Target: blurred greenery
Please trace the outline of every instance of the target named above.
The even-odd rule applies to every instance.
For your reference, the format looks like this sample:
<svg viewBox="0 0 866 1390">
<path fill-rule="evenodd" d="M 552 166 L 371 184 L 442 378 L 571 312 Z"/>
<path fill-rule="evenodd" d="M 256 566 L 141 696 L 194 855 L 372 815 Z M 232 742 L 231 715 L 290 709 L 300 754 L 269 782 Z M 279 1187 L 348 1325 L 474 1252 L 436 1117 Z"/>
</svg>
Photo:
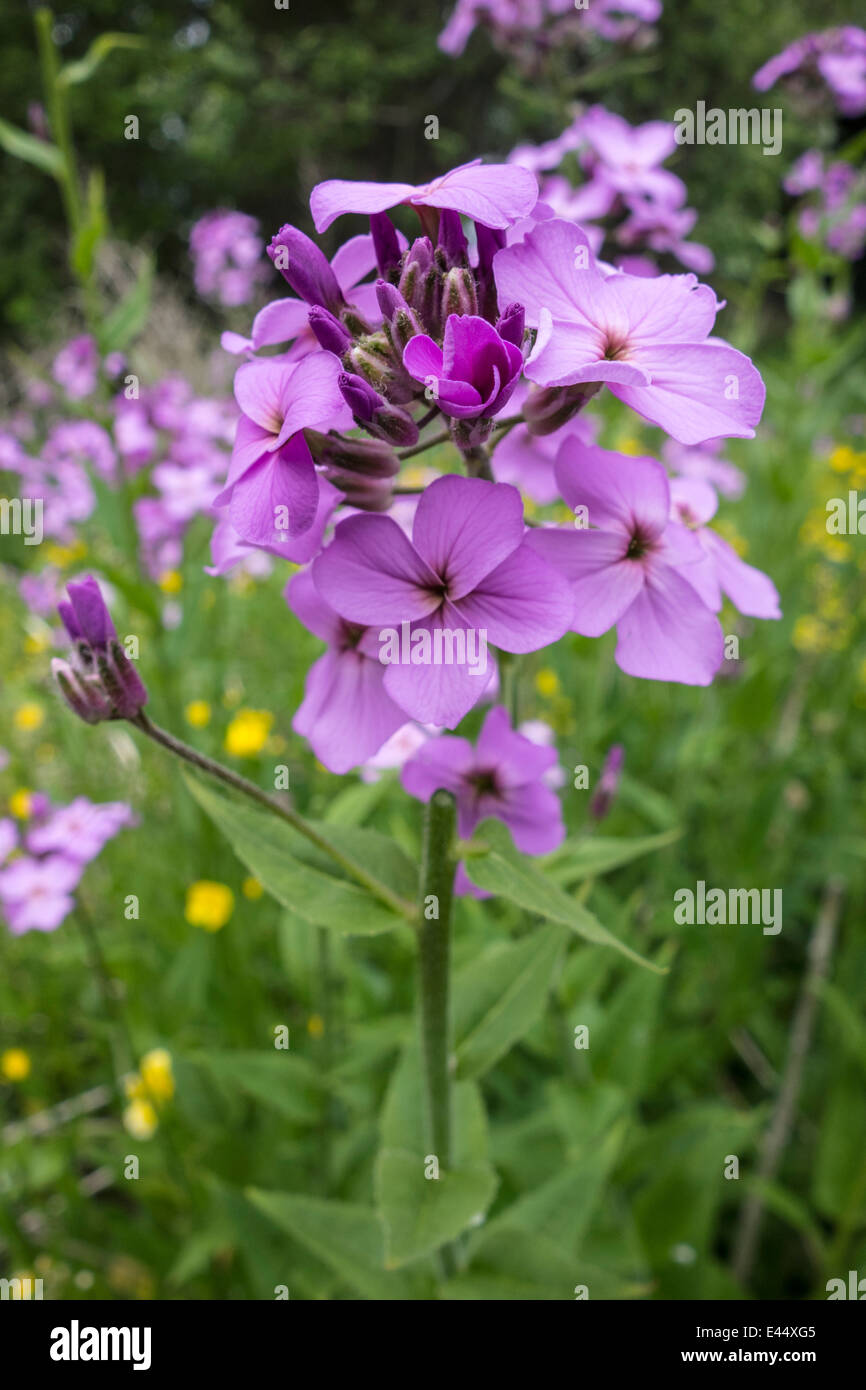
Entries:
<svg viewBox="0 0 866 1390">
<path fill-rule="evenodd" d="M 496 1187 L 485 1223 L 461 1237 L 468 1264 L 437 1295 L 457 1299 L 571 1298 L 578 1283 L 594 1298 L 823 1298 L 827 1279 L 866 1268 L 866 948 L 861 927 L 866 870 L 866 561 L 861 538 L 827 536 L 825 500 L 866 484 L 862 315 L 836 325 L 820 317 L 821 265 L 774 260 L 764 227 L 782 226 L 781 171 L 815 134 L 787 108 L 782 160 L 746 148 L 683 151 L 677 163 L 720 264 L 712 283 L 732 298 L 719 330 L 756 356 L 769 390 L 759 437 L 725 449 L 750 480 L 743 500 L 720 507 L 720 529 L 777 582 L 785 618 L 762 625 L 724 610 L 724 632 L 739 636 L 739 656 L 709 690 L 630 680 L 613 663 L 614 638 L 571 638 L 521 664 L 519 715 L 551 723 L 567 778 L 561 795 L 572 843 L 673 833 L 653 852 L 564 889 L 630 947 L 670 970 L 663 976 L 544 924 L 505 901 L 459 901 L 454 942 L 458 1016 L 473 1039 L 460 1058 L 464 1183 L 448 1216 L 459 1230 Z M 424 1224 L 400 1198 L 400 1172 L 376 1163 L 379 1142 L 415 1151 L 411 1047 L 416 953 L 408 928 L 369 938 L 329 934 L 258 890 L 163 753 L 120 724 L 86 729 L 54 698 L 47 675 L 53 637 L 17 595 L 19 548 L 0 580 L 0 742 L 11 758 L 0 776 L 0 814 L 22 789 L 132 803 L 142 824 L 117 836 L 85 874 L 78 911 L 55 933 L 0 939 L 0 1054 L 23 1048 L 30 1073 L 0 1077 L 0 1105 L 7 1141 L 0 1160 L 0 1266 L 43 1276 L 50 1297 L 270 1298 L 285 1285 L 293 1298 L 426 1297 L 435 1284 L 427 1255 L 387 1272 L 371 1204 L 377 1181 L 394 1202 L 390 1255 L 401 1259 Z M 113 237 L 155 253 L 159 279 L 189 299 L 186 231 L 206 208 L 235 204 L 270 228 L 305 217 L 309 186 L 325 175 L 416 179 L 470 157 L 559 133 L 568 64 L 548 88 L 517 72 L 480 32 L 457 64 L 435 48 L 439 9 L 363 0 L 284 12 L 261 6 L 96 3 L 56 16 L 67 61 L 109 27 L 145 36 L 146 50 L 118 50 L 72 95 L 79 154 L 104 171 Z M 183 549 L 180 625 L 167 630 L 106 512 L 81 526 L 81 550 L 47 557 L 71 575 L 84 563 L 118 576 L 117 631 L 137 634 L 154 718 L 266 788 L 285 763 L 295 804 L 310 817 L 387 832 L 417 862 L 421 811 L 390 773 L 373 783 L 328 775 L 290 725 L 319 644 L 286 610 L 283 568 L 263 580 L 205 575 L 210 523 L 197 520 Z M 658 42 L 632 74 L 613 65 L 593 95 L 637 122 L 695 102 L 748 105 L 749 75 L 774 51 L 818 22 L 812 5 L 668 0 Z M 46 349 L 73 307 L 56 186 L 4 154 L 2 289 L 8 325 L 18 340 Z M 779 1085 L 817 916 L 837 887 L 843 897 L 837 939 L 781 1168 L 769 1187 L 757 1259 L 745 1285 L 730 1272 L 735 1232 Z M 783 886 L 784 928 L 675 926 L 673 893 L 701 879 L 718 886 Z M 151 1139 L 130 1137 L 117 1078 L 153 1047 L 170 1050 L 175 1084 Z M 24 9 L 9 18 L 0 69 L 3 115 L 21 126 L 40 89 L 29 19 Z M 610 815 L 598 832 L 571 770 L 586 764 L 593 787 L 611 743 L 626 747 L 625 777 Z M 661 439 L 607 395 L 595 405 L 607 447 L 654 453 Z M 211 934 L 188 921 L 187 890 L 201 880 L 228 885 L 235 905 L 226 925 Z M 103 1084 L 104 1103 L 43 1133 L 23 1133 L 19 1122 Z M 249 707 L 274 715 L 262 747 L 244 758 L 226 750 L 230 721 Z M 516 1030 L 475 1018 L 479 989 L 519 982 Z M 191 341 L 213 348 L 222 316 L 190 306 Z M 152 363 L 179 350 L 150 327 L 135 350 Z M 86 924 L 96 928 L 113 990 L 105 999 Z M 439 144 L 423 141 L 424 115 L 440 114 Z M 141 143 L 122 139 L 126 114 L 140 115 Z M 121 1177 L 130 1151 L 142 1159 L 137 1182 Z M 279 1026 L 290 1029 L 289 1056 L 272 1047 Z M 739 1156 L 740 1180 L 725 1179 L 727 1156 Z M 847 13 L 836 3 L 822 7 L 821 24 Z M 140 918 L 125 917 L 127 895 L 139 896 Z M 590 1027 L 589 1050 L 573 1045 L 579 1026 Z"/>
</svg>

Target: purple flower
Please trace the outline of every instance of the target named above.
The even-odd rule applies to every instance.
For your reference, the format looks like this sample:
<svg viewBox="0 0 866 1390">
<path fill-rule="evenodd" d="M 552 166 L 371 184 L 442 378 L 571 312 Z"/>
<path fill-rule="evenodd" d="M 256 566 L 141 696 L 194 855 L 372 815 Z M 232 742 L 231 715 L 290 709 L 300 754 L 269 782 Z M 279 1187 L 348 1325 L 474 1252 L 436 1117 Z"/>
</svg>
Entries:
<svg viewBox="0 0 866 1390">
<path fill-rule="evenodd" d="M 708 482 L 693 478 L 681 478 L 670 481 L 671 516 L 694 532 L 702 551 L 702 559 L 682 572 L 708 607 L 717 613 L 721 608 L 724 593 L 738 610 L 745 615 L 763 619 L 777 619 L 781 617 L 778 592 L 768 576 L 743 561 L 729 543 L 707 525 L 717 509 L 717 496 Z"/>
<path fill-rule="evenodd" d="M 583 524 L 580 529 L 538 529 L 529 535 L 528 544 L 569 578 L 574 596 L 573 630 L 592 638 L 617 625 L 616 663 L 630 676 L 700 685 L 709 685 L 725 654 L 720 624 L 689 581 L 690 570 L 703 557 L 696 537 L 680 524 L 669 521 L 670 489 L 663 466 L 652 459 L 627 456 L 566 440 L 557 459 L 556 474 L 563 497 Z"/>
<path fill-rule="evenodd" d="M 328 644 L 328 651 L 313 664 L 307 676 L 304 700 L 293 718 L 293 728 L 309 741 L 318 759 L 334 773 L 344 773 L 371 757 L 406 721 L 405 713 L 391 700 L 384 687 L 385 668 L 379 660 L 376 633 L 369 633 L 364 627 L 346 622 L 325 603 L 315 586 L 311 570 L 305 570 L 291 580 L 285 591 L 286 602 L 305 627 Z"/>
<path fill-rule="evenodd" d="M 690 275 L 661 275 L 654 280 L 617 273 L 605 277 L 594 263 L 583 231 L 556 218 L 536 224 L 523 241 L 499 251 L 494 266 L 501 304 L 520 296 L 529 323 L 540 328 L 525 374 L 539 384 L 558 387 L 583 383 L 605 383 L 620 400 L 683 443 L 692 444 L 729 434 L 752 438 L 763 408 L 765 392 L 761 377 L 748 357 L 710 335 L 719 306 L 713 291 Z"/>
<path fill-rule="evenodd" d="M 206 574 L 223 575 L 238 564 L 245 563 L 247 570 L 259 570 L 263 561 L 266 572 L 270 565 L 263 550 L 297 565 L 308 564 L 322 549 L 324 533 L 335 510 L 342 500 L 342 494 L 325 478 L 320 478 L 317 512 L 312 526 L 300 536 L 292 537 L 285 532 L 280 533 L 269 546 L 254 547 L 240 539 L 228 516 L 224 515 L 215 527 L 211 540 L 212 565 L 206 568 Z"/>
<path fill-rule="evenodd" d="M 226 307 L 235 307 L 248 301 L 265 273 L 262 257 L 263 244 L 258 234 L 258 223 L 256 219 L 240 212 L 223 209 L 216 209 L 207 213 L 195 223 L 190 232 L 189 246 L 194 263 L 194 279 L 197 292 L 203 296 L 214 297 Z"/>
<path fill-rule="evenodd" d="M 56 382 L 61 385 L 69 398 L 75 400 L 89 396 L 96 388 L 99 364 L 99 355 L 96 341 L 89 335 L 82 335 L 71 340 L 55 357 L 52 367 L 52 374 Z"/>
<path fill-rule="evenodd" d="M 52 662 L 52 671 L 66 703 L 86 722 L 93 723 L 108 719 L 134 719 L 147 701 L 147 691 L 120 643 L 97 582 L 91 575 L 83 580 L 67 584 L 68 599 L 58 603 L 58 611 L 74 647 L 75 655 L 73 664 L 55 658 Z"/>
<path fill-rule="evenodd" d="M 725 497 L 736 499 L 743 494 L 746 484 L 745 474 L 728 460 L 719 457 L 724 441 L 719 439 L 705 441 L 697 446 L 685 446 L 669 439 L 662 445 L 662 458 L 672 472 L 686 478 L 697 478 L 707 482 Z"/>
<path fill-rule="evenodd" d="M 484 165 L 478 158 L 422 185 L 360 181 L 329 180 L 319 184 L 311 191 L 310 206 L 317 232 L 323 233 L 337 217 L 350 212 L 372 214 L 382 213 L 401 204 L 407 204 L 418 209 L 450 209 L 490 228 L 504 228 L 529 214 L 537 200 L 537 184 L 530 172 L 514 165 Z M 426 220 L 435 233 L 437 220 L 436 213 Z"/>
<path fill-rule="evenodd" d="M 74 908 L 74 900 L 71 894 L 81 877 L 82 865 L 62 855 L 55 854 L 42 859 L 21 857 L 0 872 L 0 901 L 11 932 L 15 935 L 20 935 L 31 929 L 49 931 L 56 929 Z"/>
<path fill-rule="evenodd" d="M 676 151 L 675 128 L 672 122 L 654 121 L 633 127 L 623 118 L 598 104 L 589 109 L 577 124 L 578 133 L 588 145 L 591 152 L 590 166 L 597 178 L 621 195 L 637 195 L 676 205 L 684 201 L 686 194 L 685 186 L 677 176 L 658 166 Z"/>
<path fill-rule="evenodd" d="M 226 485 L 214 500 L 215 507 L 227 505 L 230 522 L 241 539 L 252 544 L 273 545 L 285 531 L 291 538 L 301 535 L 314 524 L 319 501 L 319 480 L 303 431 L 306 427 L 323 431 L 351 427 L 351 417 L 337 385 L 342 369 L 339 360 L 328 352 L 315 352 L 296 363 L 257 361 L 240 366 L 235 378 L 235 396 L 242 411 Z"/>
<path fill-rule="evenodd" d="M 429 336 L 421 333 L 410 340 L 403 353 L 403 364 L 414 379 L 432 386 L 434 399 L 445 416 L 457 419 L 488 418 L 500 412 L 508 402 L 517 384 L 523 365 L 523 355 L 520 347 L 502 337 L 496 328 L 480 317 L 451 315 L 446 321 L 443 348 L 439 347 Z"/>
<path fill-rule="evenodd" d="M 802 69 L 825 82 L 843 115 L 854 117 L 866 112 L 866 31 L 855 26 L 848 25 L 802 36 L 772 58 L 753 75 L 753 86 L 760 91 L 770 90 L 777 81 Z"/>
<path fill-rule="evenodd" d="M 349 622 L 379 629 L 381 640 L 400 629 L 400 658 L 389 658 L 383 687 L 406 715 L 421 722 L 453 727 L 478 700 L 490 678 L 490 665 L 477 659 L 481 646 L 489 642 L 510 652 L 532 652 L 558 639 L 568 627 L 572 608 L 567 584 L 526 545 L 522 503 L 517 489 L 480 480 L 447 475 L 430 484 L 417 504 L 411 542 L 393 519 L 382 516 L 356 516 L 338 524 L 333 541 L 312 565 L 315 583 L 324 600 Z"/>
<path fill-rule="evenodd" d="M 511 832 L 516 847 L 529 855 L 541 855 L 552 851 L 564 840 L 565 832 L 559 799 L 543 779 L 557 762 L 556 748 L 542 746 L 512 730 L 506 710 L 498 705 L 488 712 L 474 748 L 467 739 L 441 735 L 425 742 L 403 768 L 401 779 L 407 793 L 427 803 L 439 788 L 453 792 L 457 804 L 458 832 L 461 838 L 468 839 L 482 820 L 492 816 L 504 822 Z M 455 886 L 458 892 L 474 891 L 460 865 Z"/>
<path fill-rule="evenodd" d="M 55 852 L 83 865 L 96 858 L 106 843 L 117 834 L 120 829 L 136 824 L 136 819 L 130 807 L 122 802 L 96 804 L 83 797 L 78 797 L 71 803 L 52 812 L 46 820 L 27 834 L 27 849 L 34 854 L 49 854 Z"/>
</svg>

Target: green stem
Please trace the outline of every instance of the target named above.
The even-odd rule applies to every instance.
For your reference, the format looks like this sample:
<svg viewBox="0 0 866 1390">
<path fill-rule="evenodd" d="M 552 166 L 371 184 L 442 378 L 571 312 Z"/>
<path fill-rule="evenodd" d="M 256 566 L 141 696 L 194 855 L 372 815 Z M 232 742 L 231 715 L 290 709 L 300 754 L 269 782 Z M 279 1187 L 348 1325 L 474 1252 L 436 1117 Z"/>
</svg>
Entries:
<svg viewBox="0 0 866 1390">
<path fill-rule="evenodd" d="M 135 1065 L 136 1053 L 123 1008 L 114 992 L 112 981 L 100 943 L 95 922 L 83 902 L 79 900 L 75 918 L 82 935 L 93 973 L 97 980 L 102 995 L 106 1018 L 114 1024 L 110 1044 L 116 1081 L 122 1093 L 122 1079 Z"/>
<path fill-rule="evenodd" d="M 186 744 L 155 724 L 141 711 L 131 723 L 152 740 L 197 769 L 221 781 L 283 820 L 329 857 L 376 898 L 411 923 L 415 920 L 415 908 L 370 874 L 360 865 L 337 849 L 298 813 L 278 802 L 253 783 Z"/>
<path fill-rule="evenodd" d="M 452 1165 L 452 1090 L 450 1066 L 450 933 L 455 863 L 453 855 L 456 823 L 456 807 L 452 793 L 437 789 L 427 806 L 425 815 L 421 873 L 421 898 L 419 907 L 418 954 L 422 1067 L 430 1152 L 436 1156 L 440 1170 L 449 1171 Z M 456 1271 L 454 1250 L 446 1245 L 439 1253 L 440 1273 L 447 1279 Z"/>
<path fill-rule="evenodd" d="M 450 431 L 446 429 L 415 445 L 397 452 L 397 457 L 401 460 L 409 459 L 433 447 L 450 441 Z"/>
<path fill-rule="evenodd" d="M 63 158 L 64 170 L 61 182 L 61 191 L 71 236 L 76 237 L 81 225 L 81 200 L 65 92 L 59 81 L 60 72 L 56 48 L 52 35 L 54 14 L 46 7 L 40 7 L 34 15 L 42 78 L 43 90 L 53 138 Z"/>
</svg>

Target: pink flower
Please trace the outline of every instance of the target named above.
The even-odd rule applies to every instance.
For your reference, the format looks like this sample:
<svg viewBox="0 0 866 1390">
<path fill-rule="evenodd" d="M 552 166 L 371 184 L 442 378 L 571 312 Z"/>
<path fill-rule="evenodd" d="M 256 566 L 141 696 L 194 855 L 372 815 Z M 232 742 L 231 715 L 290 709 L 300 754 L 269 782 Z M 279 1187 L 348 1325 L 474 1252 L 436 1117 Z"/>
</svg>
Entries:
<svg viewBox="0 0 866 1390">
<path fill-rule="evenodd" d="M 291 538 L 308 531 L 315 521 L 319 500 L 319 481 L 303 431 L 307 428 L 323 431 L 351 427 L 351 417 L 337 385 L 343 367 L 331 353 L 315 352 L 296 363 L 257 361 L 240 366 L 235 378 L 235 396 L 242 411 L 226 484 L 213 502 L 216 507 L 227 505 L 229 518 L 239 538 L 252 544 L 274 545 L 286 531 Z"/>
<path fill-rule="evenodd" d="M 99 363 L 98 349 L 95 340 L 90 335 L 82 335 L 71 340 L 55 357 L 52 368 L 52 375 L 70 399 L 77 400 L 89 396 L 96 387 Z"/>
<path fill-rule="evenodd" d="M 522 313 L 515 334 L 519 342 L 508 341 L 486 319 L 471 315 L 459 316 L 452 313 L 446 321 L 443 348 L 439 347 L 429 336 L 420 333 L 410 340 L 403 353 L 403 363 L 410 375 L 418 382 L 432 382 L 436 401 L 443 414 L 454 419 L 488 418 L 500 412 L 508 402 L 517 384 L 523 365 L 523 355 L 519 344 L 523 335 Z"/>
<path fill-rule="evenodd" d="M 483 818 L 496 817 L 507 825 L 518 849 L 535 856 L 553 851 L 566 836 L 559 799 L 544 779 L 557 762 L 556 748 L 540 745 L 512 729 L 507 712 L 498 705 L 487 714 L 475 747 L 466 739 L 444 735 L 427 741 L 405 765 L 401 779 L 405 791 L 426 803 L 439 788 L 453 792 L 457 802 L 458 832 L 461 838 L 469 838 Z M 460 865 L 455 886 L 458 892 L 470 892 L 482 896 L 469 882 Z"/>
<path fill-rule="evenodd" d="M 389 696 L 384 687 L 385 667 L 379 662 L 377 634 L 343 620 L 322 598 L 316 588 L 311 571 L 306 569 L 291 580 L 285 592 L 286 602 L 305 627 L 328 644 L 328 651 L 315 662 L 308 673 L 304 700 L 294 716 L 293 728 L 308 740 L 320 761 L 334 773 L 344 773 L 376 754 L 389 737 L 406 723 L 406 715 Z"/>
<path fill-rule="evenodd" d="M 540 330 L 526 365 L 528 379 L 548 387 L 603 382 L 620 400 L 683 443 L 692 444 L 711 438 L 734 435 L 752 438 L 763 408 L 765 392 L 759 373 L 748 358 L 711 334 L 719 305 L 712 290 L 689 275 L 662 275 L 652 280 L 618 273 L 605 277 L 592 259 L 586 237 L 580 229 L 556 218 L 537 224 L 522 241 L 496 253 L 494 268 L 501 303 L 511 302 L 519 294 L 528 322 Z"/>
<path fill-rule="evenodd" d="M 492 665 L 453 658 L 455 637 L 466 652 L 487 642 L 511 652 L 532 652 L 558 639 L 570 625 L 571 605 L 567 584 L 527 546 L 520 493 L 506 485 L 447 475 L 430 484 L 417 504 L 411 542 L 393 519 L 379 515 L 355 516 L 339 524 L 333 541 L 312 565 L 316 586 L 325 601 L 349 622 L 390 632 L 410 628 L 411 653 L 388 663 L 383 688 L 408 716 L 421 722 L 453 727 L 479 699 L 490 678 Z M 447 650 L 448 655 L 436 662 L 435 649 Z"/>
<path fill-rule="evenodd" d="M 616 663 L 630 676 L 700 685 L 709 685 L 724 656 L 722 628 L 689 581 L 689 573 L 703 555 L 697 540 L 684 526 L 670 520 L 670 490 L 663 466 L 652 459 L 627 456 L 566 440 L 558 456 L 556 474 L 563 497 L 589 529 L 538 529 L 529 535 L 528 544 L 570 579 L 574 600 L 573 630 L 592 638 L 617 625 Z"/>
<path fill-rule="evenodd" d="M 135 825 L 136 819 L 130 807 L 122 802 L 95 804 L 84 797 L 78 797 L 71 803 L 52 812 L 44 823 L 30 831 L 27 837 L 27 849 L 34 854 L 58 853 L 81 864 L 87 863 L 98 856 L 104 846 L 122 828 Z"/>
<path fill-rule="evenodd" d="M 702 558 L 698 564 L 690 565 L 684 575 L 709 608 L 717 613 L 721 608 L 724 593 L 738 610 L 745 615 L 763 619 L 777 619 L 781 617 L 778 592 L 768 576 L 743 561 L 729 543 L 707 525 L 717 509 L 717 496 L 708 482 L 693 478 L 672 479 L 670 486 L 672 517 L 693 531 L 701 548 Z"/>
<path fill-rule="evenodd" d="M 81 864 L 61 855 L 55 854 L 40 860 L 22 856 L 0 872 L 0 899 L 11 933 L 20 935 L 29 930 L 51 931 L 57 928 L 74 907 L 74 900 L 71 894 L 81 876 Z"/>
</svg>

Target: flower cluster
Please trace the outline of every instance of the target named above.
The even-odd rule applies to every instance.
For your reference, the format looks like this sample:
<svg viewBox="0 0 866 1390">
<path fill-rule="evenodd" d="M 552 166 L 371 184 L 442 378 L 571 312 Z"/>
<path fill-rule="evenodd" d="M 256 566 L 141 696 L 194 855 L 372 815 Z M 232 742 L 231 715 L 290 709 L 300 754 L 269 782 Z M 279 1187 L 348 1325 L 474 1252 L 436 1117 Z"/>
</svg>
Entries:
<svg viewBox="0 0 866 1390">
<path fill-rule="evenodd" d="M 9 417 L 0 436 L 0 472 L 16 476 L 19 496 L 41 505 L 41 535 L 66 549 L 76 546 L 82 528 L 96 510 L 99 486 L 117 490 L 135 480 L 134 518 L 143 568 L 157 580 L 181 564 L 185 532 L 196 516 L 209 513 L 225 473 L 226 463 L 236 426 L 237 411 L 231 399 L 197 396 L 187 380 L 171 375 L 143 387 L 134 375 L 124 375 L 117 390 L 116 376 L 124 371 L 124 360 L 114 353 L 101 360 L 92 339 L 84 337 L 68 343 L 55 358 L 54 376 L 63 389 L 60 393 L 43 381 Z M 57 582 L 51 582 L 50 566 L 28 574 L 21 581 L 23 597 L 42 613 L 52 610 L 59 596 Z M 70 403 L 96 390 L 100 376 L 114 392 L 105 403 L 102 422 L 70 414 Z"/>
<path fill-rule="evenodd" d="M 96 804 L 81 796 L 66 806 L 52 806 L 46 797 L 40 794 L 31 798 L 26 828 L 20 836 L 14 821 L 9 818 L 0 819 L 0 909 L 12 934 L 20 935 L 30 930 L 51 931 L 59 927 L 75 906 L 73 894 L 88 864 L 98 856 L 106 843 L 122 829 L 135 824 L 135 817 L 129 806 L 121 802 Z"/>
<path fill-rule="evenodd" d="M 826 161 L 819 150 L 807 150 L 796 162 L 783 180 L 783 186 L 790 195 L 804 199 L 796 217 L 801 235 L 810 240 L 820 239 L 828 250 L 850 261 L 859 259 L 866 245 L 866 177 L 851 164 L 843 160 Z"/>
<path fill-rule="evenodd" d="M 625 42 L 648 35 L 648 27 L 657 21 L 661 13 L 661 0 L 592 0 L 591 4 L 578 7 L 573 0 L 457 0 L 456 6 L 439 38 L 440 49 L 453 56 L 459 56 L 464 50 L 471 34 L 480 23 L 488 28 L 497 47 L 507 51 L 516 50 L 519 57 L 527 43 L 543 51 L 584 35 L 595 34 L 608 41 Z"/>
<path fill-rule="evenodd" d="M 753 76 L 753 85 L 759 92 L 767 91 L 784 78 L 795 91 L 824 93 L 829 92 L 840 114 L 846 117 L 856 117 L 866 112 L 866 30 L 852 25 L 807 34 L 796 40 L 762 66 Z"/>
<path fill-rule="evenodd" d="M 677 150 L 673 122 L 653 121 L 634 127 L 618 115 L 597 104 L 576 117 L 557 138 L 540 146 L 520 145 L 512 153 L 509 160 L 536 172 L 540 180 L 540 200 L 558 216 L 578 223 L 586 232 L 595 253 L 600 254 L 607 238 L 608 254 L 625 270 L 640 275 L 656 275 L 655 258 L 666 255 L 700 275 L 713 269 L 714 259 L 709 247 L 687 240 L 698 217 L 695 210 L 686 206 L 687 190 L 682 180 L 661 165 Z M 575 157 L 582 178 L 577 187 L 559 168 Z"/>
<path fill-rule="evenodd" d="M 467 164 L 423 185 L 328 181 L 313 189 L 310 206 L 318 233 L 351 212 L 369 217 L 369 232 L 351 236 L 330 260 L 306 233 L 287 225 L 273 237 L 267 253 L 293 292 L 260 311 L 247 338 L 226 334 L 223 345 L 244 357 L 234 380 L 240 417 L 226 483 L 215 500 L 214 570 L 222 573 L 245 556 L 263 551 L 304 566 L 285 587 L 288 606 L 326 648 L 311 669 L 294 725 L 330 770 L 399 765 L 413 748 L 420 766 L 469 745 L 429 733 L 454 728 L 479 701 L 495 698 L 498 676 L 495 654 L 538 652 L 571 631 L 594 637 L 616 626 L 618 663 L 631 675 L 696 684 L 711 682 L 724 657 L 718 614 L 724 593 L 750 616 L 778 617 L 776 590 L 710 527 L 718 491 L 737 496 L 743 476 L 719 454 L 725 437 L 752 437 L 763 407 L 764 387 L 753 363 L 715 334 L 718 299 L 692 275 L 631 275 L 597 260 L 588 233 L 540 200 L 535 173 L 516 160 L 506 165 Z M 679 199 L 679 181 L 659 167 L 671 133 L 668 126 L 629 141 L 633 159 L 614 154 L 618 135 L 592 176 L 607 198 Z M 583 407 L 604 387 L 669 436 L 663 463 L 601 449 Z M 521 495 L 573 509 L 572 525 L 527 524 Z M 405 461 L 449 441 L 464 473 L 441 475 Z M 421 226 L 415 238 L 399 229 L 400 209 L 414 209 Z M 588 122 L 602 148 L 607 114 L 595 110 Z M 493 710 L 487 722 L 505 740 L 504 710 Z"/>
<path fill-rule="evenodd" d="M 194 283 L 199 295 L 216 300 L 225 307 L 235 307 L 248 303 L 263 277 L 263 267 L 261 261 L 262 244 L 256 219 L 240 212 L 223 209 L 215 209 L 208 212 L 195 223 L 190 232 L 189 247 L 194 265 Z"/>
</svg>

